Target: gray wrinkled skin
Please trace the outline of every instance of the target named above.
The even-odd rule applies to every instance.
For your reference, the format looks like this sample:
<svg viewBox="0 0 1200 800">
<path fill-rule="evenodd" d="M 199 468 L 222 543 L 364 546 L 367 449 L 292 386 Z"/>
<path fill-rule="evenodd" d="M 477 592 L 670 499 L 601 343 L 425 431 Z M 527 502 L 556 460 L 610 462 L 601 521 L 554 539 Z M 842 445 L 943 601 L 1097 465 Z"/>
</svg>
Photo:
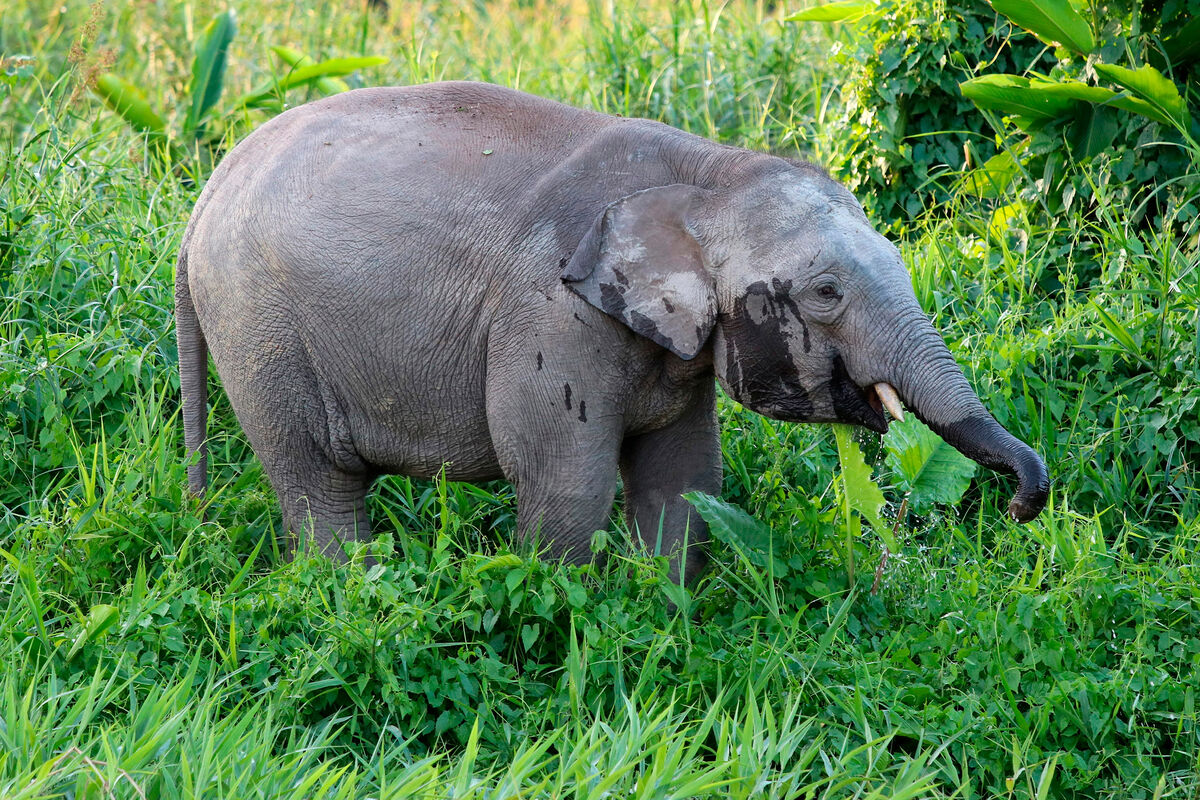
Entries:
<svg viewBox="0 0 1200 800">
<path fill-rule="evenodd" d="M 707 539 L 707 529 L 679 494 L 692 490 L 720 493 L 721 469 L 713 376 L 740 403 L 777 419 L 814 422 L 844 420 L 882 431 L 887 422 L 864 389 L 885 380 L 937 431 L 967 431 L 972 440 L 951 442 L 983 463 L 1027 476 L 1030 450 L 995 426 L 918 306 L 896 248 L 872 230 L 856 200 L 816 167 L 715 144 L 657 123 L 606 116 L 486 84 L 448 83 L 353 91 L 291 110 L 259 128 L 224 159 L 203 191 L 184 238 L 177 271 L 177 317 L 187 446 L 202 455 L 189 471 L 192 491 L 204 492 L 205 360 L 210 353 L 240 422 L 277 491 L 289 531 L 312 534 L 325 553 L 340 555 L 339 542 L 369 535 L 364 499 L 373 479 L 384 472 L 429 477 L 443 468 L 451 480 L 511 479 L 517 489 L 521 534 L 539 536 L 554 556 L 586 561 L 592 532 L 606 527 L 620 473 L 629 516 L 649 544 L 669 551 Z M 684 576 L 693 577 L 703 563 L 702 550 L 691 550 Z"/>
</svg>

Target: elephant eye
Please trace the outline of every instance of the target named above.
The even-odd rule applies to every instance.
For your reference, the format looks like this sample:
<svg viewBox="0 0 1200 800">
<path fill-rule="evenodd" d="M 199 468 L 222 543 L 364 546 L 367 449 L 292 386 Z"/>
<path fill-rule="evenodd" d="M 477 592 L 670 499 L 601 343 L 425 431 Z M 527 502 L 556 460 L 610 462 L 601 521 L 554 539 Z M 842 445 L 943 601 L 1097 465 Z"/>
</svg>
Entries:
<svg viewBox="0 0 1200 800">
<path fill-rule="evenodd" d="M 825 281 L 817 285 L 816 290 L 817 295 L 823 299 L 830 301 L 842 299 L 843 293 L 839 285 L 833 281 Z"/>
</svg>

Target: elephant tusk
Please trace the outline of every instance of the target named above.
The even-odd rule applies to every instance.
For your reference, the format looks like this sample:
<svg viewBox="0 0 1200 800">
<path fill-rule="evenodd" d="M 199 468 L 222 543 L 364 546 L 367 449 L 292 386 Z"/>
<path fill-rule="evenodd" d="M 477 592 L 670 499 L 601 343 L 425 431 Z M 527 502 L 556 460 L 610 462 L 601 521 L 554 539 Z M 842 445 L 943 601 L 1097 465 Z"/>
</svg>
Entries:
<svg viewBox="0 0 1200 800">
<path fill-rule="evenodd" d="M 900 422 L 904 422 L 905 416 L 899 398 L 894 388 L 889 384 L 885 382 L 881 382 L 874 385 L 874 388 L 882 404 L 893 418 Z"/>
</svg>

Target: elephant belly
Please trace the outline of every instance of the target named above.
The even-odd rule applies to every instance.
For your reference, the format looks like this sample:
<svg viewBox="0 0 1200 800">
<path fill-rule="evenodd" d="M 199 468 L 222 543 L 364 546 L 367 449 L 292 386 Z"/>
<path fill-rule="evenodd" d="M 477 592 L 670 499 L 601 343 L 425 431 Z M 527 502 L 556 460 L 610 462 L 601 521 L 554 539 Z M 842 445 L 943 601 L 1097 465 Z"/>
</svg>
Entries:
<svg viewBox="0 0 1200 800">
<path fill-rule="evenodd" d="M 347 337 L 333 350 L 346 354 L 316 366 L 322 383 L 336 388 L 333 414 L 344 413 L 350 448 L 373 471 L 417 477 L 434 477 L 445 467 L 445 475 L 452 480 L 482 480 L 502 477 L 486 420 L 484 387 L 485 375 L 482 343 L 473 346 L 474 331 L 442 331 L 439 337 L 426 330 L 419 335 L 393 331 L 390 336 L 381 336 L 379 331 L 361 331 Z M 459 341 L 463 346 L 450 348 L 438 342 Z"/>
<path fill-rule="evenodd" d="M 452 400 L 436 390 L 423 398 L 400 398 L 393 394 L 380 395 L 371 413 L 351 421 L 350 430 L 359 456 L 375 471 L 385 474 L 399 474 L 414 477 L 433 477 L 444 468 L 447 479 L 470 481 L 503 478 L 492 444 L 482 408 L 482 397 L 478 410 L 468 408 L 459 400 Z"/>
</svg>

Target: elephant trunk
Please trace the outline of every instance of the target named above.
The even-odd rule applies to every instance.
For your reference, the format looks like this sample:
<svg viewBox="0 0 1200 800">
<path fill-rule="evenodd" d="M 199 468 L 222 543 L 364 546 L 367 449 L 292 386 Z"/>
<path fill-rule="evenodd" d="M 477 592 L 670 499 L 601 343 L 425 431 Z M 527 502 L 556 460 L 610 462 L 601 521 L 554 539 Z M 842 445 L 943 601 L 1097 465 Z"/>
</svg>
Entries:
<svg viewBox="0 0 1200 800">
<path fill-rule="evenodd" d="M 893 340 L 899 347 L 893 346 L 894 386 L 914 414 L 949 444 L 971 459 L 993 470 L 1014 475 L 1018 482 L 1017 490 L 1009 505 L 1008 514 L 1018 522 L 1027 522 L 1039 514 L 1047 501 L 1049 481 L 1046 465 L 1034 450 L 1004 429 L 985 408 L 971 387 L 938 333 L 923 315 L 910 323 L 908 335 Z"/>
</svg>

